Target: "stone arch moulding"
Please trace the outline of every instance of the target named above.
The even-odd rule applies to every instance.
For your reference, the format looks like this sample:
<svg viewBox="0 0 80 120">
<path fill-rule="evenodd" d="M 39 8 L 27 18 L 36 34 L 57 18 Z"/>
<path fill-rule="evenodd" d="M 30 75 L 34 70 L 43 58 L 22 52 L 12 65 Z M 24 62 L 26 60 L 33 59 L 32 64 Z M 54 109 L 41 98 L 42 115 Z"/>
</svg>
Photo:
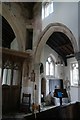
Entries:
<svg viewBox="0 0 80 120">
<path fill-rule="evenodd" d="M 56 58 L 55 55 L 51 54 L 48 56 L 52 56 L 51 57 L 54 62 L 56 62 Z"/>
<path fill-rule="evenodd" d="M 61 32 L 65 34 L 70 40 L 72 44 L 74 51 L 74 53 L 78 52 L 78 49 L 76 40 L 73 34 L 70 30 L 69 28 L 64 25 L 60 23 L 52 23 L 48 25 L 43 31 L 40 36 L 38 40 L 38 42 L 35 53 L 35 61 L 34 59 L 35 63 L 39 63 L 40 61 L 41 51 L 46 43 L 48 39 L 51 35 L 53 32 Z"/>
<path fill-rule="evenodd" d="M 18 22 L 15 18 L 15 15 L 14 17 L 5 5 L 4 4 L 2 9 L 3 11 L 1 14 L 8 22 L 12 28 L 14 32 L 17 39 L 18 44 L 19 48 L 19 50 L 20 50 L 24 51 L 25 47 L 24 49 L 25 44 L 24 46 L 23 42 L 23 36 L 22 35 L 20 26 L 18 26 Z"/>
</svg>

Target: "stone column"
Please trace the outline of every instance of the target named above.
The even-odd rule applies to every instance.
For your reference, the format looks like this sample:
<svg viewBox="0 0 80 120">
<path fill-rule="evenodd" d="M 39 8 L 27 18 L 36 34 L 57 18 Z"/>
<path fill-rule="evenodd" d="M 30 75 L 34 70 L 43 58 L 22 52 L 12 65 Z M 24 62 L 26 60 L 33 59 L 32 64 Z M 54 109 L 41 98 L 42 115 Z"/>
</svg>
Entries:
<svg viewBox="0 0 80 120">
<path fill-rule="evenodd" d="M 2 116 L 2 86 L 0 83 L 0 120 L 1 120 Z M 1 80 L 0 82 L 1 83 Z"/>
<path fill-rule="evenodd" d="M 35 94 L 35 103 L 40 104 L 41 104 L 41 81 L 40 77 L 41 79 L 40 74 L 40 67 L 38 62 L 37 65 L 36 63 L 34 67 L 35 69 L 35 92 L 34 90 Z"/>
<path fill-rule="evenodd" d="M 78 90 L 78 99 L 80 102 L 80 59 L 78 60 L 79 68 L 79 76 L 78 87 L 79 85 Z"/>
<path fill-rule="evenodd" d="M 78 62 L 78 65 L 79 75 L 78 88 L 78 99 L 80 102 L 80 52 L 79 52 L 75 54 L 75 56 Z"/>
</svg>

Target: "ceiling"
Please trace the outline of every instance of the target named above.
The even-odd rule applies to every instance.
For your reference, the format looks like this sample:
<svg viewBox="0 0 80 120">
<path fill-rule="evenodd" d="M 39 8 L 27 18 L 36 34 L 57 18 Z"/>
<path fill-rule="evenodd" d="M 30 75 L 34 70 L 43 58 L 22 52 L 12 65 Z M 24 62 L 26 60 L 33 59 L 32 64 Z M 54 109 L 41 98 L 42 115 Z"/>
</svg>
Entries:
<svg viewBox="0 0 80 120">
<path fill-rule="evenodd" d="M 71 57 L 74 57 L 74 52 L 72 44 L 68 37 L 63 33 L 61 32 L 54 32 L 49 38 L 47 42 L 45 43 L 48 45 L 54 50 L 61 56 L 65 63 L 66 66 L 67 63 L 67 59 Z"/>
</svg>

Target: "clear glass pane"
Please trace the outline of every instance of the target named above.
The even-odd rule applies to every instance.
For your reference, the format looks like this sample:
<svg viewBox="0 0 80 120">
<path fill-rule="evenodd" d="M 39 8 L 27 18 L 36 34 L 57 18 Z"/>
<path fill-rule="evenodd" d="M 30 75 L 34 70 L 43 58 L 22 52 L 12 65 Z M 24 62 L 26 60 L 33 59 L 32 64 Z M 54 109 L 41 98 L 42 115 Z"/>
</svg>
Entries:
<svg viewBox="0 0 80 120">
<path fill-rule="evenodd" d="M 45 17 L 47 17 L 47 6 L 45 6 Z"/>
<path fill-rule="evenodd" d="M 50 64 L 51 60 L 51 57 L 48 57 L 48 61 Z"/>
<path fill-rule="evenodd" d="M 73 82 L 74 84 L 78 84 L 78 69 L 74 69 L 73 72 Z"/>
<path fill-rule="evenodd" d="M 5 84 L 6 84 L 7 76 L 7 69 L 4 69 L 3 72 L 3 76 L 2 85 Z"/>
<path fill-rule="evenodd" d="M 49 64 L 50 63 L 46 62 L 46 75 L 49 75 Z"/>
<path fill-rule="evenodd" d="M 54 75 L 53 67 L 53 63 L 51 61 L 50 68 L 50 75 Z"/>
<path fill-rule="evenodd" d="M 78 69 L 78 63 L 73 63 L 72 66 L 72 85 L 78 85 L 79 74 Z"/>
<path fill-rule="evenodd" d="M 78 68 L 78 63 L 76 63 L 76 68 Z"/>
<path fill-rule="evenodd" d="M 7 84 L 10 85 L 11 79 L 11 69 L 8 69 L 7 74 Z"/>
<path fill-rule="evenodd" d="M 49 9 L 50 12 L 48 13 L 52 13 L 53 11 L 53 2 L 50 3 L 50 8 L 49 6 L 50 10 Z"/>
<path fill-rule="evenodd" d="M 49 14 L 49 8 L 50 6 L 48 4 L 47 9 L 47 17 Z"/>
<path fill-rule="evenodd" d="M 51 3 L 48 3 L 43 6 L 42 7 L 42 19 L 45 19 L 43 18 L 49 16 L 49 14 L 53 12 L 53 2 L 49 2 Z"/>
</svg>

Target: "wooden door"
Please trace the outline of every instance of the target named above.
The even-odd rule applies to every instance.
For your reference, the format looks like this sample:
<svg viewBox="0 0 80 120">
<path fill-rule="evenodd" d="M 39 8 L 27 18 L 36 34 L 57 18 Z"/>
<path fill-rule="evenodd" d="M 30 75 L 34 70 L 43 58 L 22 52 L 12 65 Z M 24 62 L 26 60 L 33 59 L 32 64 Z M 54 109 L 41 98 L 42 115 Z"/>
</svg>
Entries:
<svg viewBox="0 0 80 120">
<path fill-rule="evenodd" d="M 8 72 L 6 71 L 7 73 L 5 74 L 7 77 L 3 77 L 3 80 L 2 80 L 2 111 L 4 115 L 4 113 L 10 113 L 10 112 L 15 112 L 18 111 L 19 108 L 19 105 L 20 105 L 20 94 L 21 94 L 21 70 L 16 70 L 16 72 L 14 72 L 15 70 L 12 70 L 11 74 L 10 73 L 8 78 L 8 74 L 7 74 Z M 5 72 L 5 70 L 4 69 L 3 76 L 4 76 L 4 72 Z M 17 71 L 19 72 L 17 73 L 18 75 L 16 75 L 16 73 Z M 9 68 L 8 71 L 9 71 Z M 17 76 L 15 77 L 15 76 Z M 5 80 L 5 79 L 7 79 Z M 15 74 L 14 74 L 15 73 Z M 11 78 L 11 79 L 10 78 Z M 10 79 L 10 80 L 9 80 Z M 4 81 L 3 81 L 4 80 Z"/>
</svg>

